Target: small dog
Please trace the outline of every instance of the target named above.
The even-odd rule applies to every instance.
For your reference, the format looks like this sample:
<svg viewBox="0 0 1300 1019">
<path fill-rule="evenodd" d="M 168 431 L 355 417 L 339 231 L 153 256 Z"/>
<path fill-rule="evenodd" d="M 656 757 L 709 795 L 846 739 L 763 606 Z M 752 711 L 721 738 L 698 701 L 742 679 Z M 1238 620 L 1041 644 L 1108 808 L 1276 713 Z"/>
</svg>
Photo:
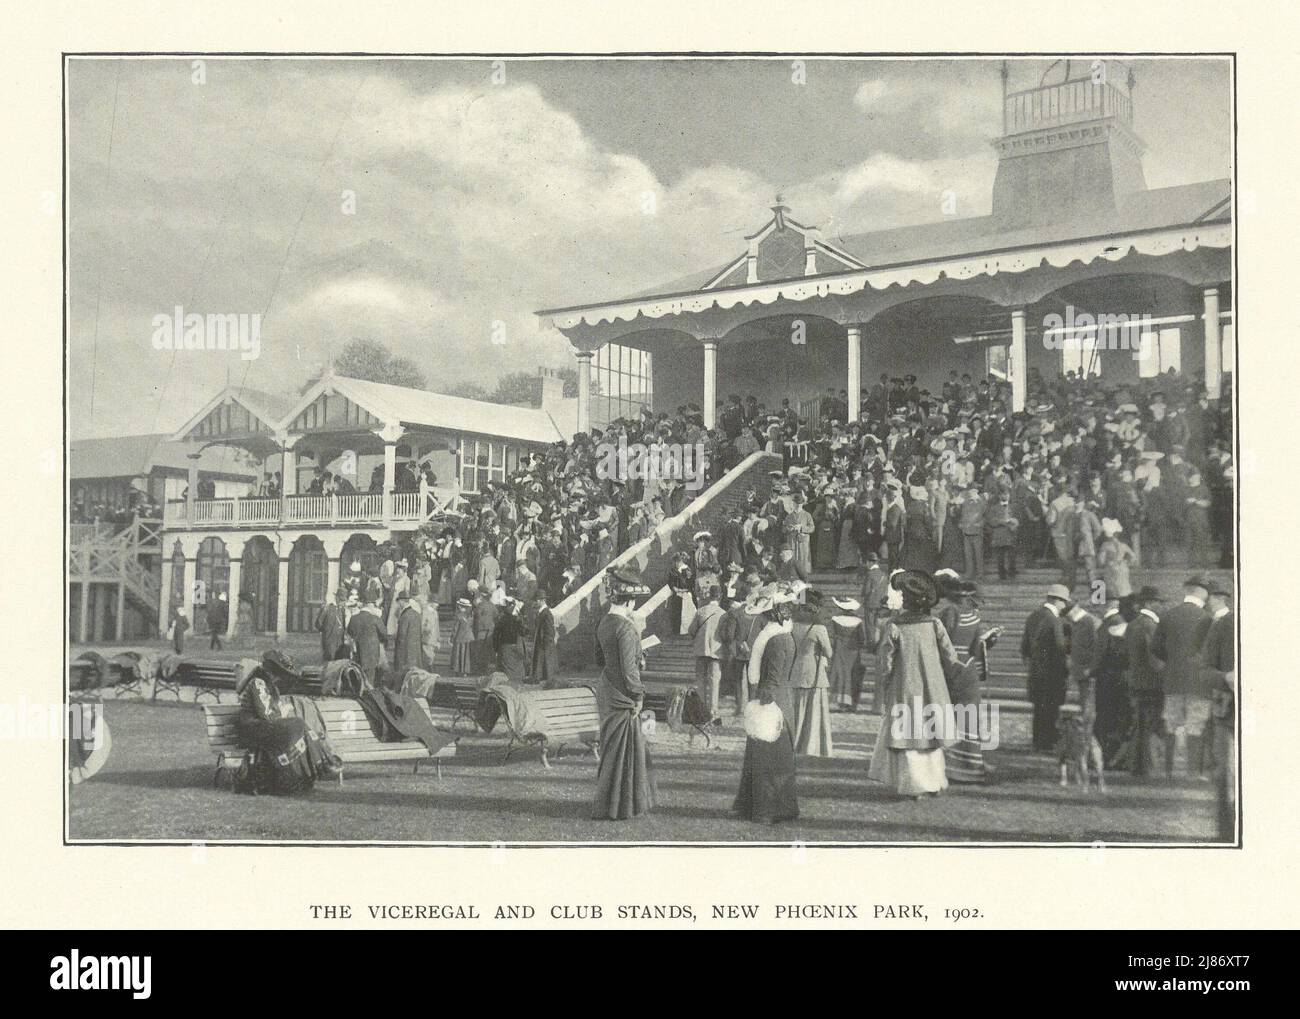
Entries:
<svg viewBox="0 0 1300 1019">
<path fill-rule="evenodd" d="M 1063 705 L 1058 716 L 1057 729 L 1058 734 L 1057 753 L 1060 772 L 1059 784 L 1063 787 L 1068 786 L 1072 771 L 1077 782 L 1085 791 L 1090 789 L 1089 773 L 1095 774 L 1098 791 L 1105 793 L 1106 789 L 1103 754 L 1099 742 L 1093 734 L 1090 719 L 1086 719 L 1078 705 Z"/>
</svg>

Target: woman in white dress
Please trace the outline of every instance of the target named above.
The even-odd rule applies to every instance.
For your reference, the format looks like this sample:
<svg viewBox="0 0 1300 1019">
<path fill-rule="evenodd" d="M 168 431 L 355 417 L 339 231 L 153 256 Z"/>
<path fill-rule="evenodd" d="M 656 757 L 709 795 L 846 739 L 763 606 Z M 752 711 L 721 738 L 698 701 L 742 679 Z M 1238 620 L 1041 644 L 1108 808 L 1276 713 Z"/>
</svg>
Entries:
<svg viewBox="0 0 1300 1019">
<path fill-rule="evenodd" d="M 936 795 L 947 787 L 944 747 L 957 741 L 951 725 L 952 714 L 948 684 L 962 669 L 947 633 L 941 622 L 929 613 L 938 598 L 933 578 L 921 571 L 904 571 L 891 578 L 891 586 L 902 595 L 902 610 L 884 625 L 878 648 L 878 682 L 884 684 L 882 724 L 869 767 L 869 777 L 890 787 L 897 796 L 919 799 L 926 795 Z"/>
</svg>

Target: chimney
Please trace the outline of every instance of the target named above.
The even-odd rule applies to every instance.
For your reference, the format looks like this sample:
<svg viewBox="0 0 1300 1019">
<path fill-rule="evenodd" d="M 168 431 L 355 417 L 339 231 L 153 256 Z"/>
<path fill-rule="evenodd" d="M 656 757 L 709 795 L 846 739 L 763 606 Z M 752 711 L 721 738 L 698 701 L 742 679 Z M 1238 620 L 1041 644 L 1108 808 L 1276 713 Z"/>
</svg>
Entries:
<svg viewBox="0 0 1300 1019">
<path fill-rule="evenodd" d="M 554 412 L 562 403 L 564 399 L 564 382 L 557 370 L 544 367 L 539 367 L 538 372 L 540 383 L 540 405 L 542 409 Z"/>
</svg>

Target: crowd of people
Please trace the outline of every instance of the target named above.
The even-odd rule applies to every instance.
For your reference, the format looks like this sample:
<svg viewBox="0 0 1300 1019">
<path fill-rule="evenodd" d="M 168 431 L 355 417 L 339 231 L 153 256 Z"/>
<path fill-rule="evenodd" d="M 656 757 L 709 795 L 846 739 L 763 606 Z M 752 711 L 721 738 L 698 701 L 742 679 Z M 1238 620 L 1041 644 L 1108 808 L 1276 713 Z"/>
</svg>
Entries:
<svg viewBox="0 0 1300 1019">
<path fill-rule="evenodd" d="M 933 704 L 957 723 L 933 734 L 883 723 L 869 774 L 901 796 L 923 798 L 957 782 L 985 780 L 979 712 L 988 651 L 1000 633 L 979 618 L 979 588 L 992 568 L 1009 581 L 1028 565 L 1053 563 L 1061 577 L 1024 628 L 1035 749 L 1049 752 L 1058 746 L 1071 683 L 1090 738 L 1098 739 L 1108 764 L 1147 774 L 1154 750 L 1163 750 L 1166 771 L 1181 753 L 1194 773 L 1223 774 L 1224 700 L 1231 697 L 1232 655 L 1227 591 L 1197 576 L 1185 601 L 1162 617 L 1155 610 L 1160 593 L 1131 583 L 1132 567 L 1184 564 L 1194 570 L 1230 565 L 1233 557 L 1231 390 L 1216 399 L 1174 372 L 1117 387 L 1080 374 L 1030 379 L 1028 409 L 1012 413 L 1010 384 L 993 377 L 975 383 L 953 371 L 937 395 L 917 387 L 914 377 L 882 378 L 860 394 L 860 419 L 848 422 L 848 394 L 828 392 L 813 423 L 785 401 L 773 411 L 753 397 L 720 400 L 711 430 L 697 405 L 616 422 L 530 455 L 459 508 L 409 537 L 380 546 L 369 569 L 354 561 L 316 620 L 324 659 L 354 658 L 369 682 L 400 690 L 411 669 L 428 669 L 445 642 L 456 675 L 499 673 L 524 684 L 561 685 L 553 607 L 686 505 L 695 487 L 678 477 L 614 476 L 600 468 L 611 446 L 703 448 L 703 487 L 760 449 L 782 457 L 765 494 L 750 490 L 715 530 L 695 533 L 693 549 L 676 553 L 663 577 L 607 570 L 610 611 L 596 626 L 603 748 L 595 814 L 615 819 L 650 810 L 657 795 L 644 737 L 641 635 L 635 601 L 668 584 L 671 628 L 692 639 L 700 716 L 713 719 L 728 693 L 748 736 L 736 811 L 772 822 L 798 816 L 793 774 L 797 756 L 833 753 L 832 713 L 868 707 L 888 720 L 913 703 Z M 858 570 L 859 598 L 831 600 L 810 584 L 814 574 Z"/>
</svg>

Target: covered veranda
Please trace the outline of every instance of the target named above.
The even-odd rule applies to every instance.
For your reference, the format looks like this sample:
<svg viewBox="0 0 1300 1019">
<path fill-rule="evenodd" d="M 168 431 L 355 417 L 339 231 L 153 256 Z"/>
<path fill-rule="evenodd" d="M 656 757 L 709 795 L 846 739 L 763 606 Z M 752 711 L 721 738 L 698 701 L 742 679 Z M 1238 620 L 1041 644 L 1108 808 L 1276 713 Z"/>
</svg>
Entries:
<svg viewBox="0 0 1300 1019">
<path fill-rule="evenodd" d="M 860 417 L 858 396 L 882 375 L 917 375 L 917 384 L 936 394 L 952 369 L 980 380 L 993 373 L 1010 381 L 1014 411 L 1025 409 L 1030 376 L 1084 370 L 1121 383 L 1172 364 L 1188 378 L 1200 375 L 1211 398 L 1219 395 L 1223 373 L 1231 368 L 1231 222 L 1225 217 L 1214 221 L 1030 244 L 851 270 L 540 311 L 539 317 L 568 338 L 581 370 L 589 370 L 595 352 L 611 342 L 652 352 L 655 411 L 692 403 L 701 406 L 706 426 L 714 427 L 718 402 L 733 393 L 756 395 L 772 409 L 787 398 L 811 419 L 826 391 L 848 391 L 848 419 Z M 1180 356 L 1144 362 L 1129 350 L 1105 350 L 1105 332 L 1089 326 L 1054 328 L 1057 317 L 1067 322 L 1070 307 L 1093 316 L 1146 317 L 1142 329 L 1158 338 L 1178 332 Z M 580 386 L 579 429 L 590 428 L 590 397 Z"/>
</svg>

